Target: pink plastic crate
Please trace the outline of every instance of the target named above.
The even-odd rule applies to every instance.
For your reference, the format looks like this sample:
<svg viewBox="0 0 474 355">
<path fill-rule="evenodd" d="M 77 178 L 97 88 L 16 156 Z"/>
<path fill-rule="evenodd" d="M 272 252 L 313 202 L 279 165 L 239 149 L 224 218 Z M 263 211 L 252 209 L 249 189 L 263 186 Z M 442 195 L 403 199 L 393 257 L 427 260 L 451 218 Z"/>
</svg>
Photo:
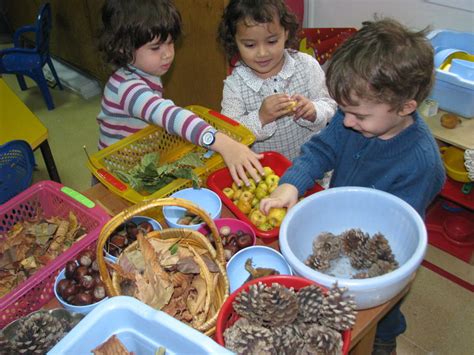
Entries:
<svg viewBox="0 0 474 355">
<path fill-rule="evenodd" d="M 0 233 L 4 234 L 17 223 L 34 216 L 49 217 L 56 216 L 67 218 L 70 210 L 74 213 L 82 226 L 88 234 L 77 242 L 51 262 L 31 276 L 9 293 L 0 298 L 0 329 L 9 323 L 40 308 L 47 303 L 54 297 L 53 288 L 56 276 L 68 260 L 72 259 L 82 250 L 95 248 L 95 244 L 102 227 L 110 218 L 104 210 L 82 195 L 69 188 L 52 181 L 42 181 L 34 185 L 0 206 Z"/>
</svg>

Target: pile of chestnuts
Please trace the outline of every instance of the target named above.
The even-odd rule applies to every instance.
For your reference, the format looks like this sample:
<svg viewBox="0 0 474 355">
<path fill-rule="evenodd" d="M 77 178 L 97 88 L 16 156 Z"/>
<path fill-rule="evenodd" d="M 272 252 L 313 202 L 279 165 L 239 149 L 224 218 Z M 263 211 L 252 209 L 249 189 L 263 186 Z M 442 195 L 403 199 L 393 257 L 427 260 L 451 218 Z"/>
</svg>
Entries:
<svg viewBox="0 0 474 355">
<path fill-rule="evenodd" d="M 71 260 L 66 263 L 65 270 L 65 278 L 58 282 L 56 290 L 58 295 L 66 302 L 72 305 L 80 306 L 89 305 L 100 301 L 106 297 L 106 292 L 105 287 L 100 277 L 97 261 L 95 259 L 95 253 L 91 250 L 85 250 L 79 254 L 76 260 Z"/>
<path fill-rule="evenodd" d="M 249 246 L 253 245 L 253 237 L 248 233 L 241 230 L 237 230 L 234 234 L 229 226 L 222 226 L 219 230 L 220 235 L 224 249 L 225 257 L 227 261 L 236 253 L 240 250 Z M 211 232 L 206 236 L 213 242 Z"/>
<path fill-rule="evenodd" d="M 144 235 L 153 230 L 153 227 L 150 222 L 144 221 L 138 224 L 137 224 L 132 221 L 127 221 L 116 229 L 111 236 L 107 241 L 105 246 L 105 250 L 111 255 L 115 257 L 119 256 L 125 248 L 133 242 L 137 240 L 137 236 L 140 231 Z"/>
</svg>

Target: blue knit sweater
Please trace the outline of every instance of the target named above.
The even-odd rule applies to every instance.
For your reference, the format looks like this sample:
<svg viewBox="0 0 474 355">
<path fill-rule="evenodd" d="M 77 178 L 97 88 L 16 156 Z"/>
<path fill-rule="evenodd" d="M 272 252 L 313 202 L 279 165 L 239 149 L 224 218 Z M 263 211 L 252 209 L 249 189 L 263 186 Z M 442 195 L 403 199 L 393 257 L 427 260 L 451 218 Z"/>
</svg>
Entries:
<svg viewBox="0 0 474 355">
<path fill-rule="evenodd" d="M 294 185 L 301 195 L 309 188 L 313 186 L 316 180 L 322 177 L 324 172 L 334 169 L 330 187 L 349 186 L 369 187 L 388 192 L 399 197 L 404 200 L 417 210 L 423 218 L 429 204 L 440 191 L 445 181 L 445 174 L 438 147 L 427 126 L 417 113 L 413 113 L 414 123 L 389 140 L 382 140 L 378 138 L 367 138 L 356 131 L 343 127 L 344 112 L 338 110 L 328 126 L 302 146 L 300 156 L 294 160 L 293 164 L 280 180 L 280 184 L 287 183 Z"/>
</svg>

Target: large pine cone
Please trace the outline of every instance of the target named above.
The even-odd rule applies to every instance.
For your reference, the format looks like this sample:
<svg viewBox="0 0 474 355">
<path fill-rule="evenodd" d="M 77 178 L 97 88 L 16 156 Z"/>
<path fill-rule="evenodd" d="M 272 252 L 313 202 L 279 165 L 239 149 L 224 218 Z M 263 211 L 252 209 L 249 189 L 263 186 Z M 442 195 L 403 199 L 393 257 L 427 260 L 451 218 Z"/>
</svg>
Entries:
<svg viewBox="0 0 474 355">
<path fill-rule="evenodd" d="M 297 349 L 303 348 L 304 342 L 304 336 L 305 338 L 304 329 L 306 328 L 302 328 L 302 323 L 297 322 L 292 324 L 291 324 L 273 328 L 270 330 L 273 332 L 275 341 L 275 347 L 278 354 L 284 354 L 288 355 L 292 354 L 296 354 Z"/>
<path fill-rule="evenodd" d="M 346 231 L 341 235 L 342 243 L 342 248 L 344 252 L 350 259 L 351 264 L 354 268 L 359 269 L 369 268 L 372 264 L 374 260 L 372 260 L 371 255 L 371 245 L 370 238 L 369 234 L 365 233 L 359 229 L 351 229 Z"/>
<path fill-rule="evenodd" d="M 313 269 L 318 270 L 327 270 L 330 266 L 330 262 L 328 259 L 322 258 L 316 255 L 312 254 L 311 254 L 305 262 L 306 265 Z"/>
<path fill-rule="evenodd" d="M 313 242 L 313 255 L 317 256 L 321 259 L 326 260 L 331 260 L 335 259 L 340 256 L 342 245 L 342 239 L 329 232 L 324 232 L 319 235 Z"/>
<path fill-rule="evenodd" d="M 15 338 L 9 340 L 9 346 L 12 352 L 18 354 L 43 354 L 49 351 L 63 336 L 66 330 L 60 320 L 47 313 L 41 313 L 43 312 L 33 314 L 22 322 L 17 329 Z"/>
<path fill-rule="evenodd" d="M 316 285 L 311 285 L 300 289 L 297 293 L 297 296 L 299 308 L 299 312 L 298 319 L 304 322 L 310 322 L 317 323 L 321 315 L 321 311 L 324 299 L 324 295 L 320 287 Z"/>
<path fill-rule="evenodd" d="M 371 238 L 370 242 L 371 246 L 370 247 L 372 252 L 375 256 L 375 260 L 372 261 L 376 262 L 378 260 L 386 261 L 392 264 L 394 268 L 398 268 L 398 264 L 392 251 L 388 241 L 381 233 L 377 233 Z"/>
<path fill-rule="evenodd" d="M 233 304 L 235 311 L 241 316 L 246 318 L 253 323 L 267 327 L 280 326 L 293 323 L 298 314 L 298 303 L 296 295 L 292 288 L 289 289 L 277 283 L 273 283 L 271 287 L 267 287 L 260 282 L 249 287 L 249 291 L 242 291 L 236 298 Z"/>
<path fill-rule="evenodd" d="M 349 329 L 355 324 L 357 312 L 355 310 L 356 305 L 352 297 L 343 295 L 347 289 L 343 287 L 339 288 L 336 283 L 329 291 L 327 295 L 324 299 L 323 305 L 321 311 L 322 316 L 320 320 L 320 323 L 330 328 L 342 331 Z"/>
<path fill-rule="evenodd" d="M 341 334 L 337 331 L 329 328 L 323 325 L 312 324 L 310 325 L 306 325 L 305 334 L 305 341 L 303 347 L 297 351 L 297 355 L 321 355 L 319 354 L 337 355 L 341 354 L 343 343 Z"/>
<path fill-rule="evenodd" d="M 257 325 L 252 325 L 246 318 L 240 318 L 234 323 L 235 324 L 224 331 L 225 347 L 239 354 L 252 354 L 273 355 L 277 354 L 274 343 L 275 338 L 273 333 L 267 328 Z"/>
</svg>

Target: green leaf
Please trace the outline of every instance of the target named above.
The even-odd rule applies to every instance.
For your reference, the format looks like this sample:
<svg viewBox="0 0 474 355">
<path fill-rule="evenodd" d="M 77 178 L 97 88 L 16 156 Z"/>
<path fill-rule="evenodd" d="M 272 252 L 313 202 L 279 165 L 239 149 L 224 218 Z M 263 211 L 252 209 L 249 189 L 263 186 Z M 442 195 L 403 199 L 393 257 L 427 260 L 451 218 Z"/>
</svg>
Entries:
<svg viewBox="0 0 474 355">
<path fill-rule="evenodd" d="M 177 243 L 176 243 L 172 245 L 171 245 L 169 249 L 171 255 L 173 255 L 177 253 L 179 247 Z"/>
</svg>

